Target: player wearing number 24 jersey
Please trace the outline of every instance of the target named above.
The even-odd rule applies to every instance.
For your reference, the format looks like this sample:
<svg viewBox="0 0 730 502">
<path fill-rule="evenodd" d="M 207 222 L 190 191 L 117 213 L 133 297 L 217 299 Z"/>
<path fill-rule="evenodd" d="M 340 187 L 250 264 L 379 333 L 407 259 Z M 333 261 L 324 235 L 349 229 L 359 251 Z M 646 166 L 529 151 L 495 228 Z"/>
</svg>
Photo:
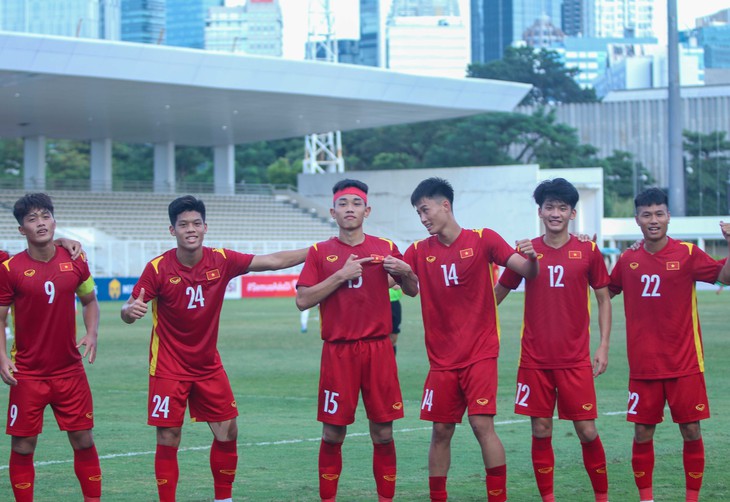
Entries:
<svg viewBox="0 0 730 502">
<path fill-rule="evenodd" d="M 676 241 L 666 234 L 670 219 L 667 195 L 659 189 L 650 188 L 635 197 L 636 221 L 645 239 L 640 249 L 627 251 L 621 255 L 611 274 L 610 294 L 624 293 L 629 369 L 629 394 L 627 420 L 634 423 L 634 439 L 632 455 L 632 465 L 641 501 L 653 500 L 652 478 L 654 462 L 653 438 L 657 424 L 663 421 L 664 403 L 668 403 L 674 422 L 678 423 L 683 440 L 683 461 L 685 472 L 685 501 L 693 502 L 698 500 L 703 478 L 705 458 L 700 422 L 710 416 L 704 376 L 704 360 L 695 286 L 696 281 L 730 283 L 730 263 L 717 262 L 693 244 Z M 722 233 L 730 246 L 730 224 L 720 222 Z"/>
</svg>

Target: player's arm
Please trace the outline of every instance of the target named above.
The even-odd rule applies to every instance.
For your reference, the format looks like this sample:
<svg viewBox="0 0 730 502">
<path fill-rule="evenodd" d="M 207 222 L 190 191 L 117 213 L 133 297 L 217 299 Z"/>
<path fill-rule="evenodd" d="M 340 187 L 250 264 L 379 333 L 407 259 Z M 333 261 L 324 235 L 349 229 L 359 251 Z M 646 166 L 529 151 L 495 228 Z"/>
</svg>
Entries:
<svg viewBox="0 0 730 502">
<path fill-rule="evenodd" d="M 598 305 L 598 319 L 600 335 L 600 341 L 599 346 L 595 353 L 593 363 L 593 374 L 595 378 L 606 371 L 608 360 L 609 345 L 612 317 L 611 295 L 608 286 L 594 290 Z"/>
<path fill-rule="evenodd" d="M 539 265 L 537 259 L 537 254 L 532 246 L 532 242 L 528 239 L 517 241 L 518 252 L 519 251 L 528 257 L 526 258 L 519 253 L 515 253 L 507 260 L 506 267 L 521 275 L 527 279 L 531 279 L 537 276 L 539 271 Z"/>
<path fill-rule="evenodd" d="M 134 298 L 132 294 L 127 301 L 122 307 L 121 312 L 121 317 L 124 322 L 128 324 L 131 324 L 145 315 L 148 309 L 147 305 L 144 301 L 145 289 L 141 287 L 140 293 L 137 298 Z"/>
<path fill-rule="evenodd" d="M 362 264 L 374 260 L 370 256 L 358 259 L 356 255 L 350 255 L 342 268 L 314 286 L 297 286 L 296 305 L 302 311 L 313 307 L 333 293 L 346 281 L 356 279 L 362 275 Z"/>
<path fill-rule="evenodd" d="M 726 285 L 730 284 L 730 223 L 726 223 L 721 220 L 720 225 L 723 237 L 725 238 L 728 243 L 728 258 L 720 272 L 718 277 L 718 281 Z"/>
<path fill-rule="evenodd" d="M 308 248 L 298 249 L 299 250 L 283 251 L 277 252 L 265 255 L 256 255 L 252 260 L 246 272 L 254 272 L 276 270 L 284 269 L 301 264 L 305 261 L 308 252 Z"/>
<path fill-rule="evenodd" d="M 64 238 L 59 238 L 54 240 L 54 244 L 62 247 L 70 253 L 72 260 L 74 260 L 79 257 L 82 251 L 82 246 L 80 242 L 72 239 Z"/>
<path fill-rule="evenodd" d="M 2 336 L 2 343 L 0 343 L 0 377 L 5 384 L 13 386 L 17 384 L 17 380 L 14 378 L 13 373 L 18 371 L 7 353 L 7 340 Z M 6 322 L 10 306 L 0 306 L 0 336 L 5 334 Z"/>
<path fill-rule="evenodd" d="M 98 301 L 93 286 L 93 281 L 90 277 L 87 282 L 91 283 L 91 291 L 85 294 L 78 295 L 82 305 L 82 314 L 86 331 L 86 335 L 77 343 L 77 349 L 84 345 L 85 349 L 82 358 L 88 357 L 89 363 L 93 363 L 96 357 L 99 321 L 100 317 L 100 310 Z"/>
<path fill-rule="evenodd" d="M 497 305 L 500 305 L 501 303 L 507 296 L 511 290 L 498 282 L 494 287 L 494 292 Z"/>
<path fill-rule="evenodd" d="M 409 265 L 403 260 L 388 255 L 384 260 L 383 265 L 385 269 L 391 276 L 400 278 L 401 280 L 400 285 L 404 293 L 409 296 L 413 297 L 418 294 L 419 288 L 418 278 Z"/>
</svg>

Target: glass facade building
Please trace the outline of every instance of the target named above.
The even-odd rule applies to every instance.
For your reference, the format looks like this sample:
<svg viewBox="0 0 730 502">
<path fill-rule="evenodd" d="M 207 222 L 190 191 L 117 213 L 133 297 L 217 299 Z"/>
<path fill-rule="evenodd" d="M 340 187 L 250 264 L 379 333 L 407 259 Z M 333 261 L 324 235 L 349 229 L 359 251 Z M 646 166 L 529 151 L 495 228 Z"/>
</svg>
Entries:
<svg viewBox="0 0 730 502">
<path fill-rule="evenodd" d="M 155 44 L 165 44 L 165 23 L 166 15 L 165 0 L 122 0 L 121 7 L 121 36 L 122 40 L 131 42 Z"/>
<path fill-rule="evenodd" d="M 120 5 L 118 0 L 1 0 L 0 5 L 0 30 L 53 35 L 72 37 L 116 39 L 120 39 Z"/>
<path fill-rule="evenodd" d="M 203 49 L 205 45 L 205 24 L 209 8 L 224 5 L 223 0 L 166 0 L 166 24 L 165 37 L 167 45 Z"/>
</svg>

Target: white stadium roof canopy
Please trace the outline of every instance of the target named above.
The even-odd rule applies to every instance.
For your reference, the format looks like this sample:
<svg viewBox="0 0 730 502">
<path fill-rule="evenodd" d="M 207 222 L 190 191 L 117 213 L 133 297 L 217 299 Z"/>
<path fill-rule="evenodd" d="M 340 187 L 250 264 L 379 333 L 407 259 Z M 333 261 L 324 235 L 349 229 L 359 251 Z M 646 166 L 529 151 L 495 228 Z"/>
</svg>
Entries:
<svg viewBox="0 0 730 502">
<path fill-rule="evenodd" d="M 14 33 L 0 31 L 0 137 L 43 137 L 85 140 L 105 139 L 134 143 L 173 142 L 180 145 L 215 146 L 292 137 L 335 130 L 349 130 L 461 117 L 491 111 L 511 111 L 529 90 L 530 85 L 479 79 L 456 79 L 416 76 L 368 67 L 222 53 L 172 47 Z"/>
</svg>

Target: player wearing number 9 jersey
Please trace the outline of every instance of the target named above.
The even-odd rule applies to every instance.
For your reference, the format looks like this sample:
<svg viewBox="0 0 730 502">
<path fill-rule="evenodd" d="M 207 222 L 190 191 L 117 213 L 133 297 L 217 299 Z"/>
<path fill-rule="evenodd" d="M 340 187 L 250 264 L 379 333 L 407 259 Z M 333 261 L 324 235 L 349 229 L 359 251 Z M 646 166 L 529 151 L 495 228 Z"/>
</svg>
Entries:
<svg viewBox="0 0 730 502">
<path fill-rule="evenodd" d="M 662 421 L 665 402 L 669 404 L 673 420 L 677 423 L 684 441 L 683 455 L 685 472 L 686 501 L 697 501 L 701 487 L 704 468 L 704 448 L 699 421 L 710 417 L 704 377 L 704 360 L 695 286 L 695 281 L 729 283 L 730 279 L 730 265 L 715 261 L 695 245 L 675 240 L 666 235 L 670 217 L 666 193 L 654 187 L 641 193 L 635 199 L 636 221 L 645 239 L 640 249 L 623 252 L 612 271 L 610 289 L 612 295 L 623 292 L 627 335 L 627 354 L 629 362 L 629 397 L 627 420 L 634 423 L 635 432 L 632 459 L 636 484 L 642 501 L 653 500 L 652 475 L 654 461 L 653 438 L 657 423 Z M 721 222 L 723 236 L 730 244 L 730 225 Z"/>
<path fill-rule="evenodd" d="M 152 304 L 153 325 L 150 346 L 148 424 L 158 427 L 155 466 L 159 498 L 162 502 L 175 500 L 177 482 L 179 477 L 177 456 L 185 410 L 188 405 L 193 422 L 207 422 L 214 436 L 210 459 L 216 501 L 230 499 L 237 465 L 237 408 L 228 378 L 223 368 L 217 346 L 219 320 L 226 287 L 231 279 L 250 271 L 276 270 L 297 265 L 304 260 L 306 249 L 255 256 L 224 249 L 212 249 L 202 245 L 207 228 L 204 203 L 190 195 L 173 200 L 168 209 L 171 224 L 169 233 L 176 238 L 177 246 L 149 262 L 120 314 L 125 322 L 132 323 L 146 314 L 148 301 Z"/>
<path fill-rule="evenodd" d="M 496 412 L 497 376 L 497 358 L 499 351 L 499 330 L 493 286 L 492 263 L 508 267 L 527 277 L 534 277 L 538 271 L 538 265 L 529 240 L 521 241 L 530 260 L 521 256 L 495 232 L 489 229 L 475 230 L 461 229 L 454 216 L 453 208 L 454 191 L 448 181 L 438 178 L 429 178 L 418 185 L 411 196 L 411 202 L 431 237 L 409 246 L 404 258 L 418 276 L 426 344 L 430 367 L 425 386 L 420 418 L 434 422 L 429 457 L 429 484 L 431 501 L 447 500 L 446 479 L 450 464 L 450 445 L 456 423 L 460 423 L 464 412 L 468 408 L 469 422 L 480 446 L 486 471 L 486 489 L 489 502 L 506 501 L 506 469 L 504 448 L 494 429 L 494 416 Z"/>
<path fill-rule="evenodd" d="M 99 500 L 101 493 L 101 471 L 93 437 L 93 402 L 81 358 L 88 355 L 90 364 L 95 359 L 99 316 L 99 309 L 90 272 L 84 257 L 74 260 L 66 249 L 53 244 L 55 221 L 51 199 L 45 193 L 26 194 L 15 203 L 14 214 L 20 225 L 20 233 L 26 237 L 29 249 L 1 262 L 0 274 L 0 328 L 4 328 L 4 318 L 12 304 L 16 339 L 9 359 L 3 342 L 0 346 L 0 374 L 4 382 L 10 386 L 8 417 L 6 431 L 11 437 L 11 451 L 9 471 L 13 492 L 17 501 L 33 501 L 34 483 L 33 457 L 38 437 L 42 430 L 44 408 L 50 405 L 61 430 L 66 431 L 74 453 L 74 467 L 85 501 Z M 86 335 L 77 342 L 75 300 L 77 294 L 82 303 Z M 83 356 L 78 352 L 80 346 L 86 346 Z"/>
<path fill-rule="evenodd" d="M 334 184 L 332 216 L 339 225 L 339 236 L 316 244 L 309 250 L 305 264 L 297 284 L 297 306 L 303 310 L 319 304 L 323 338 L 318 405 L 318 420 L 324 424 L 319 456 L 319 474 L 320 498 L 324 501 L 334 501 L 342 468 L 341 447 L 346 435 L 347 425 L 353 423 L 360 391 L 362 393 L 374 447 L 373 468 L 379 502 L 392 500 L 395 492 L 396 472 L 396 453 L 392 435 L 392 421 L 403 417 L 403 406 L 394 353 L 389 337 L 392 327 L 389 294 L 389 275 L 402 284 L 405 293 L 414 296 L 417 292 L 417 281 L 410 268 L 402 260 L 397 247 L 391 241 L 363 234 L 363 220 L 371 213 L 367 201 L 368 186 L 359 181 L 346 179 Z"/>
</svg>

